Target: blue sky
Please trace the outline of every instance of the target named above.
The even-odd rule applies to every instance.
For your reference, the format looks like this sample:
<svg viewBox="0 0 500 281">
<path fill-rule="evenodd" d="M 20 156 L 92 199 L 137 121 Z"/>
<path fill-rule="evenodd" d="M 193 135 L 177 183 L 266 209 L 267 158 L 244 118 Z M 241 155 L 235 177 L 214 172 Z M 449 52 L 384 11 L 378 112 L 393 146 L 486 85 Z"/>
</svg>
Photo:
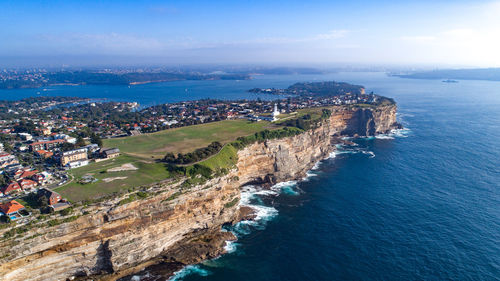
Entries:
<svg viewBox="0 0 500 281">
<path fill-rule="evenodd" d="M 0 8 L 0 58 L 12 61 L 22 58 L 75 58 L 71 62 L 91 63 L 115 57 L 125 61 L 136 62 L 141 60 L 165 63 L 211 63 L 334 64 L 338 63 L 404 65 L 459 66 L 500 66 L 500 2 L 482 1 L 376 1 L 170 1 L 70 1 L 15 1 L 1 0 Z"/>
</svg>

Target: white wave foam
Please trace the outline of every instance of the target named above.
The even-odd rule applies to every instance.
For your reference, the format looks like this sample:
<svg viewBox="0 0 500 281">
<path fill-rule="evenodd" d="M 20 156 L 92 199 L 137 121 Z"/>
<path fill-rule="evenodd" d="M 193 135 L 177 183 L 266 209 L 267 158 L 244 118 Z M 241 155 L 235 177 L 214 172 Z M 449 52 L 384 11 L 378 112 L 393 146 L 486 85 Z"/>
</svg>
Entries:
<svg viewBox="0 0 500 281">
<path fill-rule="evenodd" d="M 382 134 L 380 135 L 375 136 L 376 139 L 393 139 L 395 138 L 389 135 L 383 134 Z"/>
<path fill-rule="evenodd" d="M 385 134 L 379 134 L 373 138 L 380 139 L 387 139 L 404 138 L 408 137 L 411 132 L 412 131 L 408 128 L 405 128 L 401 129 L 392 129 L 389 133 Z"/>
<path fill-rule="evenodd" d="M 203 277 L 207 276 L 211 274 L 212 273 L 207 270 L 203 269 L 198 265 L 189 265 L 174 273 L 174 274 L 171 278 L 167 279 L 170 281 L 174 281 L 181 280 L 185 277 L 189 275 L 195 274 L 199 275 Z"/>
<path fill-rule="evenodd" d="M 271 189 L 283 194 L 292 195 L 298 195 L 299 193 L 296 189 L 297 185 L 297 181 L 286 181 L 288 182 L 283 182 L 276 184 L 275 185 L 271 187 Z"/>
<path fill-rule="evenodd" d="M 322 162 L 320 161 L 318 161 L 318 163 L 317 161 L 311 169 L 312 171 L 317 170 L 318 170 Z"/>
<path fill-rule="evenodd" d="M 370 155 L 369 159 L 370 158 L 374 158 L 375 156 L 374 152 L 370 151 L 361 151 L 363 154 Z"/>
<path fill-rule="evenodd" d="M 404 138 L 408 137 L 411 133 L 411 130 L 408 128 L 404 128 L 402 129 L 395 129 L 391 130 L 391 134 L 395 136 L 395 137 Z"/>
<path fill-rule="evenodd" d="M 227 253 L 232 253 L 236 251 L 237 249 L 238 243 L 237 243 L 234 241 L 225 241 L 225 244 L 224 249 L 226 252 Z"/>
<path fill-rule="evenodd" d="M 269 189 L 259 189 L 254 186 L 251 185 L 242 187 L 241 195 L 240 206 L 246 206 L 251 208 L 254 210 L 255 218 L 252 220 L 244 220 L 239 222 L 232 227 L 231 230 L 236 236 L 242 235 L 246 235 L 250 233 L 252 228 L 263 229 L 268 222 L 278 215 L 278 210 L 271 206 L 267 206 L 263 205 L 262 199 L 258 196 L 278 196 L 281 191 L 277 188 Z M 280 186 L 284 186 L 282 183 Z"/>
</svg>

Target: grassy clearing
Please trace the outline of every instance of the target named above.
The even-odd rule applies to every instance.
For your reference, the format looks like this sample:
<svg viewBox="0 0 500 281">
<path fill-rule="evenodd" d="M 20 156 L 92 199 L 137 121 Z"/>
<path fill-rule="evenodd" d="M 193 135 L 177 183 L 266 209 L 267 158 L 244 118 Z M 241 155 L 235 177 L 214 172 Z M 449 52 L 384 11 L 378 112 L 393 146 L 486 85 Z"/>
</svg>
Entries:
<svg viewBox="0 0 500 281">
<path fill-rule="evenodd" d="M 331 107 L 312 107 L 314 108 L 310 108 L 302 109 L 298 110 L 298 114 L 295 116 L 300 117 L 301 117 L 308 114 L 310 115 L 312 120 L 315 120 L 321 118 L 323 108 L 324 109 L 331 109 Z"/>
<path fill-rule="evenodd" d="M 273 128 L 274 126 L 268 122 L 250 122 L 246 120 L 224 120 L 226 121 L 215 122 L 166 130 L 154 133 L 122 138 L 110 139 L 104 140 L 104 147 L 118 147 L 122 153 L 145 159 L 161 159 L 167 152 L 180 153 L 191 152 L 198 148 L 205 147 L 214 141 L 218 141 L 224 144 L 232 141 L 238 137 L 252 134 L 267 128 Z"/>
<path fill-rule="evenodd" d="M 163 163 L 147 162 L 124 154 L 116 158 L 97 163 L 93 163 L 87 166 L 71 170 L 70 172 L 74 178 L 73 181 L 55 190 L 65 197 L 74 202 L 88 199 L 97 198 L 114 192 L 118 192 L 132 188 L 153 183 L 169 178 L 170 174 L 166 169 Z M 108 169 L 118 167 L 129 162 L 139 169 L 133 170 L 114 172 L 107 172 Z M 81 184 L 76 181 L 86 174 L 89 174 L 99 180 L 97 182 L 88 184 Z M 106 183 L 105 179 L 114 179 Z"/>
<path fill-rule="evenodd" d="M 220 152 L 212 157 L 206 160 L 199 162 L 199 164 L 205 166 L 209 168 L 213 171 L 224 168 L 229 169 L 237 163 L 237 149 L 232 146 L 233 145 L 228 144 L 222 148 Z"/>
</svg>

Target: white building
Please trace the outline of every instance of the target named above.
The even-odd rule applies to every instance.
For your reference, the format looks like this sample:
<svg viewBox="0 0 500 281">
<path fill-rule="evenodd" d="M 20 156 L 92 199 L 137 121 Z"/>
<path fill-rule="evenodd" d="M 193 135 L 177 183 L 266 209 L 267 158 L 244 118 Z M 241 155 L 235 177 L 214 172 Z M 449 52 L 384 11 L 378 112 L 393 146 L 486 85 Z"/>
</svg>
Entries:
<svg viewBox="0 0 500 281">
<path fill-rule="evenodd" d="M 77 161 L 69 162 L 67 165 L 70 169 L 84 166 L 89 164 L 89 160 L 81 160 Z"/>
<path fill-rule="evenodd" d="M 28 133 L 18 133 L 19 137 L 20 136 L 22 140 L 29 141 L 33 139 L 32 135 Z"/>
<path fill-rule="evenodd" d="M 280 110 L 279 112 L 276 102 L 274 105 L 274 110 L 272 114 L 273 120 L 274 121 L 278 120 L 277 117 L 279 114 L 280 116 Z"/>
</svg>

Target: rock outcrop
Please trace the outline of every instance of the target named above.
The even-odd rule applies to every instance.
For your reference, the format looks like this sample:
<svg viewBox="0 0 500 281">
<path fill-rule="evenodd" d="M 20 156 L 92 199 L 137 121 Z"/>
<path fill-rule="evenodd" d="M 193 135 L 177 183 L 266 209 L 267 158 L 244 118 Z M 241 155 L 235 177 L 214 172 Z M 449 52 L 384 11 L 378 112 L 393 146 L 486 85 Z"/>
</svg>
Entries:
<svg viewBox="0 0 500 281">
<path fill-rule="evenodd" d="M 239 151 L 236 167 L 226 175 L 188 189 L 182 189 L 179 183 L 165 182 L 154 185 L 149 191 L 152 196 L 123 205 L 117 204 L 119 199 L 92 207 L 89 212 L 76 220 L 56 226 L 37 229 L 20 239 L 13 239 L 0 242 L 0 280 L 10 281 L 25 280 L 65 280 L 69 278 L 91 276 L 95 279 L 103 278 L 107 280 L 117 279 L 121 275 L 116 273 L 132 268 L 150 261 L 158 262 L 157 258 L 178 264 L 194 263 L 206 258 L 212 258 L 222 253 L 223 241 L 233 239 L 230 233 L 220 234 L 221 226 L 248 215 L 240 215 L 237 202 L 240 197 L 240 186 L 250 183 L 272 183 L 301 178 L 318 161 L 328 156 L 335 148 L 332 144 L 336 136 L 349 135 L 370 135 L 385 133 L 398 126 L 395 119 L 396 105 L 390 105 L 373 108 L 358 108 L 336 107 L 332 109 L 332 115 L 319 126 L 296 136 L 252 144 Z"/>
</svg>

